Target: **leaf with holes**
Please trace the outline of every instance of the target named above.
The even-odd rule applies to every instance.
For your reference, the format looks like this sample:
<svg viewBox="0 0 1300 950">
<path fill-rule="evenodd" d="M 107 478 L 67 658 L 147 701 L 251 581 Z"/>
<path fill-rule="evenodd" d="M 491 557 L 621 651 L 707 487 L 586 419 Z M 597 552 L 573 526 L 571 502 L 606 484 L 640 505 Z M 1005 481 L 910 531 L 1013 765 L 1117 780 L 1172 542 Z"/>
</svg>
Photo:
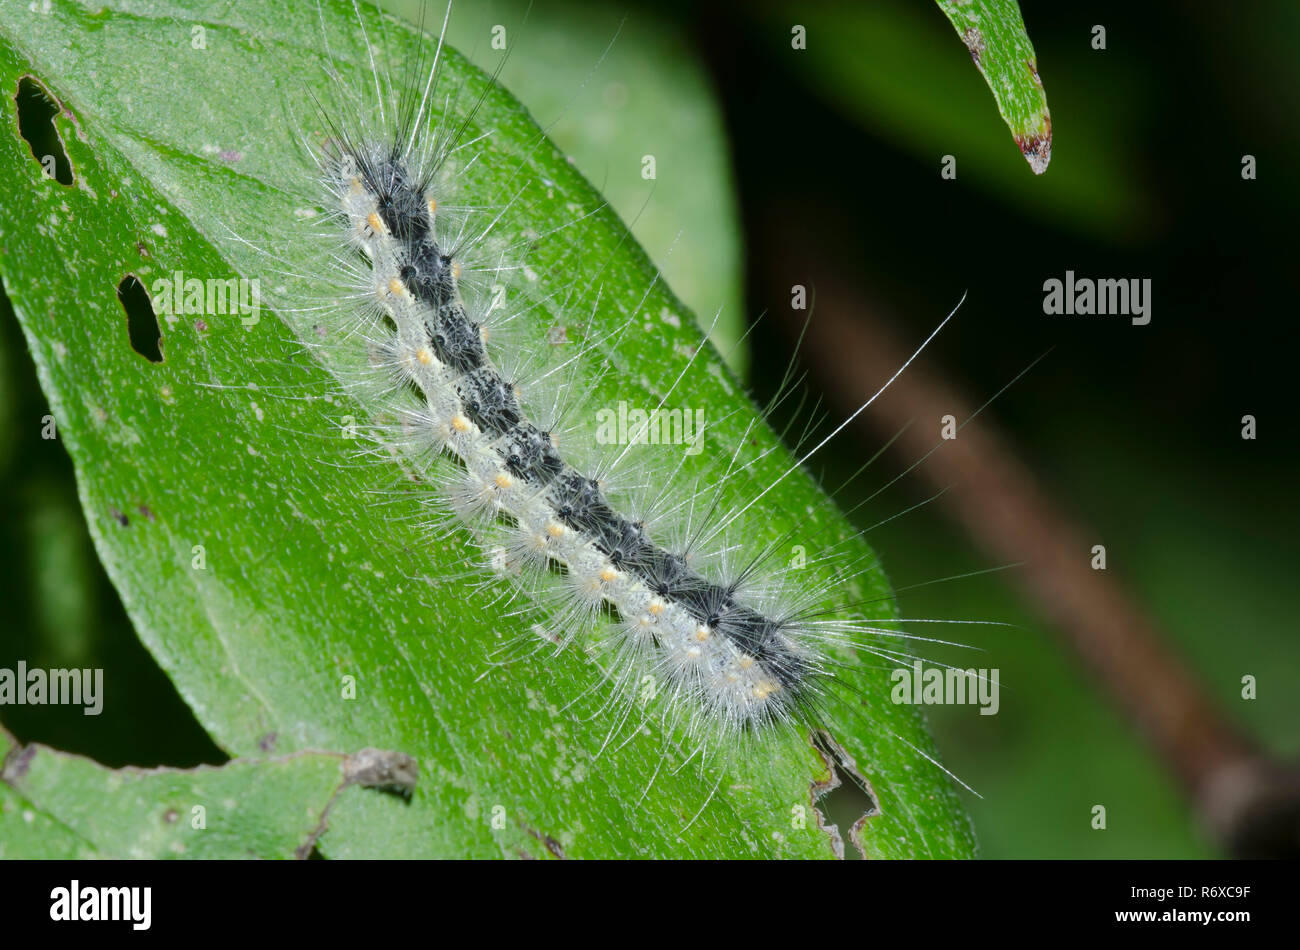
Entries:
<svg viewBox="0 0 1300 950">
<path fill-rule="evenodd" d="M 37 745 L 20 746 L 11 734 L 0 728 L 0 859 L 99 858 L 305 858 L 325 829 L 334 804 L 351 785 L 383 785 L 391 776 L 394 793 L 409 786 L 409 763 L 374 749 L 352 757 L 322 752 L 301 752 L 271 758 L 234 760 L 219 768 L 173 769 L 108 769 L 86 758 L 59 752 Z"/>
<path fill-rule="evenodd" d="M 234 0 L 190 19 L 156 0 L 113 0 L 90 9 L 65 1 L 36 14 L 14 3 L 0 8 L 0 78 L 10 110 L 0 144 L 0 269 L 76 471 L 83 506 L 96 546 L 143 640 L 213 737 L 235 756 L 377 746 L 417 757 L 421 778 L 408 804 L 378 793 L 343 797 L 319 846 L 325 855 L 832 856 L 840 836 L 812 809 L 841 776 L 819 742 L 873 789 L 875 812 L 859 821 L 853 837 L 872 856 L 964 856 L 973 852 L 970 828 L 945 776 L 918 753 L 931 743 L 914 708 L 890 703 L 888 672 L 855 666 L 846 673 L 862 707 L 826 723 L 827 738 L 790 734 L 774 739 L 748 760 L 701 769 L 652 721 L 621 748 L 598 755 L 610 724 L 599 714 L 600 674 L 579 650 L 489 667 L 493 647 L 526 631 L 510 606 L 466 582 L 462 538 L 431 544 L 389 465 L 358 459 L 346 441 L 348 426 L 378 407 L 343 396 L 333 368 L 310 357 L 298 340 L 312 337 L 311 315 L 298 307 L 170 317 L 152 341 L 141 292 L 191 279 L 307 283 L 326 268 L 315 244 L 284 240 L 312 194 L 292 131 L 326 93 L 322 29 L 339 72 L 350 81 L 362 74 L 368 57 L 349 3 L 277 6 Z M 690 363 L 703 335 L 622 225 L 510 96 L 451 52 L 445 73 L 477 107 L 467 131 L 478 153 L 465 187 L 514 195 L 521 174 L 533 183 L 502 211 L 499 226 L 511 233 L 541 232 L 540 222 L 580 221 L 559 241 L 541 241 L 528 264 L 537 277 L 538 323 L 606 332 L 639 311 L 645 328 L 601 352 L 618 371 L 591 383 L 599 399 L 653 404 L 689 365 L 684 385 L 720 424 L 710 430 L 724 446 L 739 443 L 755 411 L 711 348 Z M 842 544 L 870 553 L 810 477 L 788 478 L 766 497 L 773 533 L 798 528 L 810 551 Z M 59 105 L 53 124 L 67 153 L 70 185 L 44 175 L 12 109 L 23 77 L 39 83 Z M 727 504 L 739 504 L 783 472 L 792 460 L 762 425 L 748 435 L 761 458 L 749 479 L 726 483 Z M 422 42 L 410 28 L 366 10 L 364 20 L 399 75 Z M 877 567 L 857 578 L 852 597 L 892 605 L 888 582 Z M 577 697 L 597 697 L 583 716 L 564 708 Z M 582 286 L 592 291 L 571 310 L 560 305 Z M 688 459 L 684 476 L 707 472 L 704 459 Z"/>
</svg>

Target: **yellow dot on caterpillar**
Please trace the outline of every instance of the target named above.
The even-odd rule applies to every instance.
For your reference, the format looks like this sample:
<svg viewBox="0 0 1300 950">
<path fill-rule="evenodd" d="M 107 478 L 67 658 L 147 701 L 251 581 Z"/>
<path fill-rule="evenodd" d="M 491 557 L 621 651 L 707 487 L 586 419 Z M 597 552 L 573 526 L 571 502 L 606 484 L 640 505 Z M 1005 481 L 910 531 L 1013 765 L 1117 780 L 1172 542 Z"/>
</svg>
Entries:
<svg viewBox="0 0 1300 950">
<path fill-rule="evenodd" d="M 503 472 L 499 472 L 495 477 L 494 481 L 497 488 L 502 490 L 509 489 L 513 483 L 512 477 L 507 473 Z"/>
<path fill-rule="evenodd" d="M 693 660 L 699 659 L 702 654 L 700 647 L 691 647 L 686 650 L 687 657 Z"/>
<path fill-rule="evenodd" d="M 780 685 L 774 682 L 766 680 L 761 680 L 755 686 L 752 691 L 752 695 L 756 698 L 762 700 L 766 698 L 780 689 Z"/>
<path fill-rule="evenodd" d="M 429 214 L 432 218 L 436 214 L 438 202 L 433 198 L 427 198 L 427 206 Z"/>
<path fill-rule="evenodd" d="M 549 522 L 546 527 L 547 533 L 553 538 L 558 538 L 564 536 L 566 529 L 561 523 Z"/>
<path fill-rule="evenodd" d="M 391 278 L 388 283 L 387 289 L 390 294 L 394 296 L 402 296 L 406 293 L 404 284 L 397 278 Z"/>
<path fill-rule="evenodd" d="M 656 617 L 660 616 L 666 608 L 663 602 L 656 599 L 651 602 L 648 607 L 648 610 L 650 614 Z"/>
<path fill-rule="evenodd" d="M 433 362 L 433 356 L 430 349 L 421 347 L 416 353 L 416 358 L 421 365 L 430 366 Z"/>
<path fill-rule="evenodd" d="M 738 661 L 739 667 L 743 670 L 747 670 L 751 668 L 755 662 L 752 656 L 742 656 Z"/>
<path fill-rule="evenodd" d="M 371 212 L 366 219 L 367 224 L 372 231 L 377 234 L 386 234 L 387 230 L 386 226 L 377 212 Z"/>
<path fill-rule="evenodd" d="M 607 566 L 601 569 L 600 578 L 604 583 L 611 583 L 617 579 L 619 575 L 617 571 L 611 567 Z"/>
<path fill-rule="evenodd" d="M 711 633 L 707 626 L 699 625 L 695 633 L 695 639 L 700 642 L 706 642 L 710 639 Z"/>
<path fill-rule="evenodd" d="M 452 418 L 451 425 L 455 431 L 463 433 L 470 430 L 471 424 L 469 420 L 462 415 L 458 414 Z"/>
<path fill-rule="evenodd" d="M 462 272 L 462 268 L 459 261 L 453 261 L 452 268 L 452 273 L 454 278 L 459 279 Z"/>
<path fill-rule="evenodd" d="M 358 194 L 362 193 L 362 185 L 359 177 L 353 176 L 349 182 L 349 190 L 354 194 Z"/>
</svg>

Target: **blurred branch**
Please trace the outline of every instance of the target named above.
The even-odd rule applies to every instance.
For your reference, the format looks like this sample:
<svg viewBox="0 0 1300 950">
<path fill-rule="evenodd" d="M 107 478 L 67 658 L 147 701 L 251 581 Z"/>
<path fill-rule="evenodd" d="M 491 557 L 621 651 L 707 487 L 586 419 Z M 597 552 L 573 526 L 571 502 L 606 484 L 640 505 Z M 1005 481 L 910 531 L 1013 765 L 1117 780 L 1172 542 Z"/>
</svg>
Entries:
<svg viewBox="0 0 1300 950">
<path fill-rule="evenodd" d="M 1015 579 L 1037 610 L 1095 676 L 1181 784 L 1207 827 L 1230 853 L 1241 855 L 1296 854 L 1300 849 L 1300 778 L 1295 768 L 1272 761 L 1230 723 L 1206 695 L 1152 619 L 1110 571 L 1091 570 L 1089 552 L 1096 534 L 1064 512 L 993 425 L 981 419 L 941 446 L 916 471 L 944 493 L 943 502 L 981 548 L 1000 561 L 1024 562 Z M 759 245 L 781 257 L 754 261 L 754 273 L 769 275 L 768 299 L 787 295 L 788 288 L 775 286 L 782 273 L 797 272 L 817 290 L 817 313 L 804 338 L 803 353 L 843 412 L 853 411 L 875 380 L 888 379 L 910 352 L 898 344 L 861 293 L 826 268 L 813 232 L 792 235 L 800 214 L 786 206 L 778 217 L 787 239 L 778 247 Z M 909 462 L 934 449 L 941 417 L 950 413 L 960 421 L 970 418 L 969 404 L 938 378 L 915 364 L 861 418 L 860 426 L 873 428 L 876 440 L 902 431 L 894 447 Z M 794 335 L 802 322 L 791 320 L 783 328 Z M 933 420 L 933 425 L 906 426 L 910 420 Z"/>
</svg>

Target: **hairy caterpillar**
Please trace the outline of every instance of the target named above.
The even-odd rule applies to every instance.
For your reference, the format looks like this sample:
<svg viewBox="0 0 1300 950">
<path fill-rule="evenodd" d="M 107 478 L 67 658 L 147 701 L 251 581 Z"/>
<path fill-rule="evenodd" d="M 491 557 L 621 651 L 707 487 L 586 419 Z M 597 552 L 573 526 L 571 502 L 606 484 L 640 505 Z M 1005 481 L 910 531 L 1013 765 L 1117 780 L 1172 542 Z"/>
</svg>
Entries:
<svg viewBox="0 0 1300 950">
<path fill-rule="evenodd" d="M 837 672 L 834 651 L 884 632 L 871 618 L 842 619 L 824 605 L 827 589 L 800 590 L 799 574 L 780 558 L 792 534 L 754 544 L 767 493 L 815 454 L 850 418 L 742 506 L 729 507 L 719 485 L 746 472 L 751 464 L 738 449 L 705 475 L 687 476 L 678 459 L 648 450 L 650 422 L 673 395 L 699 351 L 621 447 L 604 452 L 592 444 L 591 412 L 572 394 L 598 339 L 548 366 L 521 359 L 508 324 L 530 316 L 529 303 L 506 305 L 507 289 L 525 266 L 525 240 L 509 241 L 496 234 L 498 218 L 466 201 L 456 173 L 469 119 L 453 119 L 457 92 L 439 89 L 440 38 L 420 84 L 395 91 L 367 37 L 370 82 L 318 110 L 324 136 L 303 135 L 325 194 L 324 228 L 341 242 L 330 269 L 351 305 L 328 317 L 342 327 L 343 347 L 364 348 L 377 372 L 354 383 L 383 393 L 390 422 L 373 430 L 379 443 L 400 446 L 432 491 L 434 509 L 469 527 L 480 549 L 479 569 L 503 577 L 545 639 L 562 647 L 578 641 L 594 654 L 626 710 L 643 683 L 664 696 L 665 716 L 705 751 L 784 726 L 817 724 Z M 847 589 L 855 569 L 835 552 L 826 559 Z M 641 314 L 633 312 L 609 337 L 635 332 Z"/>
<path fill-rule="evenodd" d="M 455 853 L 486 853 L 536 839 L 522 827 L 544 827 L 576 853 L 657 853 L 684 832 L 714 842 L 742 826 L 748 851 L 803 854 L 826 848 L 822 831 L 790 824 L 845 769 L 872 783 L 878 853 L 945 849 L 943 843 L 898 845 L 923 809 L 955 810 L 943 791 L 904 808 L 896 788 L 916 783 L 901 761 L 928 755 L 912 709 L 877 706 L 884 677 L 857 658 L 864 646 L 891 667 L 904 655 L 890 596 L 871 553 L 763 423 L 644 257 L 618 253 L 626 235 L 532 126 L 516 130 L 506 97 L 432 40 L 342 3 L 272 28 L 239 6 L 207 23 L 211 47 L 294 50 L 305 76 L 321 61 L 325 78 L 263 87 L 272 119 L 263 131 L 239 105 L 198 84 L 149 105 L 176 111 L 149 139 L 108 138 L 133 167 L 111 181 L 136 200 L 140 284 L 219 267 L 223 259 L 271 289 L 260 323 L 166 311 L 167 358 L 146 368 L 144 410 L 206 411 L 213 425 L 168 430 L 188 447 L 185 474 L 151 470 L 152 452 L 124 450 L 119 472 L 141 472 L 130 494 L 147 499 L 152 519 L 110 525 L 141 560 L 176 559 L 197 607 L 184 623 L 162 623 L 138 606 L 138 627 L 206 724 L 230 750 L 386 746 L 415 754 L 434 773 L 418 787 L 402 841 L 444 842 L 450 827 L 463 828 Z M 746 609 L 732 636 L 706 630 L 723 659 L 745 660 L 735 641 L 758 630 L 743 707 L 664 664 L 661 643 L 627 636 L 634 600 L 667 565 L 677 633 L 696 636 L 716 605 Z M 584 537 L 563 560 L 538 553 L 498 496 L 502 437 L 522 436 L 584 483 L 577 495 L 599 516 L 571 518 Z M 395 335 L 420 329 L 427 313 L 463 305 L 467 317 L 443 330 L 486 329 L 472 393 L 445 376 L 410 383 L 423 341 Z M 604 445 L 595 416 L 627 402 L 648 416 L 685 392 L 706 411 L 701 453 L 637 438 L 640 423 Z M 464 409 L 466 397 L 493 398 L 502 426 L 475 425 L 463 456 L 445 454 L 429 393 Z M 394 182 L 393 142 L 418 185 L 398 195 L 415 212 L 370 224 L 379 187 L 353 194 L 346 159 Z M 443 250 L 462 270 L 420 310 L 412 293 L 396 256 L 438 248 L 427 274 L 446 278 Z M 611 528 L 631 529 L 630 551 L 641 567 L 615 602 L 601 593 L 614 548 Z M 402 117 L 419 115 L 435 54 L 451 85 L 428 97 L 429 128 L 403 135 Z M 432 196 L 434 241 L 374 240 L 380 230 L 412 229 Z M 55 60 L 45 68 L 77 108 L 79 73 Z M 183 114 L 198 85 L 207 120 L 202 138 L 188 133 Z M 640 839 L 622 846 L 624 817 L 603 804 L 633 800 Z M 132 404 L 104 385 L 105 418 L 134 420 Z M 353 854 L 366 837 L 335 826 L 325 844 Z M 75 166 L 106 196 L 105 177 L 74 147 Z M 298 164 L 285 162 L 285 137 L 317 155 Z M 479 348 L 473 335 L 443 352 L 448 364 Z M 497 464 L 471 483 L 462 457 L 493 461 Z M 562 799 L 535 792 L 537 774 L 561 784 Z M 109 94 L 137 104 L 145 92 L 110 85 Z M 535 654 L 557 642 L 575 645 L 553 661 Z M 485 657 L 515 654 L 481 678 Z M 339 676 L 360 684 L 340 698 Z M 193 250 L 196 235 L 222 255 Z M 809 633 L 795 644 L 793 618 Z M 523 515 L 529 496 L 509 500 Z"/>
</svg>

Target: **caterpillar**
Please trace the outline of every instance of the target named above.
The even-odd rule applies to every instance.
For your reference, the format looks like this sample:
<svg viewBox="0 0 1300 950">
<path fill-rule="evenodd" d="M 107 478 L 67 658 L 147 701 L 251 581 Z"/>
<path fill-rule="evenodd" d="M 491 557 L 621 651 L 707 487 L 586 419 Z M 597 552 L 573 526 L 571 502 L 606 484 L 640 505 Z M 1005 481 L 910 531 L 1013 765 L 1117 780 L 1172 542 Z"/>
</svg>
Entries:
<svg viewBox="0 0 1300 950">
<path fill-rule="evenodd" d="M 387 146 L 348 145 L 340 162 L 322 167 L 347 229 L 370 264 L 373 295 L 396 332 L 377 342 L 398 383 L 412 383 L 425 404 L 405 414 L 406 436 L 454 456 L 466 470 L 448 494 L 461 512 L 507 519 L 512 527 L 504 570 L 560 568 L 568 575 L 575 600 L 607 603 L 617 617 L 624 649 L 650 656 L 635 663 L 715 720 L 734 728 L 760 728 L 793 715 L 795 707 L 806 703 L 811 679 L 823 671 L 825 663 L 803 644 L 796 615 L 776 616 L 746 592 L 743 574 L 720 583 L 693 567 L 690 549 L 661 547 L 649 519 L 624 516 L 612 506 L 600 478 L 581 472 L 561 455 L 555 434 L 529 420 L 518 386 L 502 374 L 488 356 L 489 339 L 481 320 L 473 319 L 459 291 L 460 255 L 438 237 L 435 224 L 438 199 L 430 183 L 437 168 L 410 165 L 417 143 L 397 141 Z M 425 117 L 417 113 L 409 126 L 419 128 Z M 573 631 L 556 631 L 566 641 Z"/>
<path fill-rule="evenodd" d="M 465 145 L 467 118 L 450 121 L 457 93 L 438 89 L 445 23 L 428 68 L 413 69 L 423 82 L 395 93 L 368 36 L 369 81 L 316 111 L 323 135 L 303 134 L 327 212 L 315 230 L 338 239 L 329 270 L 349 305 L 329 315 L 347 348 L 365 349 L 373 374 L 354 384 L 382 392 L 391 420 L 370 429 L 377 443 L 400 446 L 431 491 L 436 523 L 469 529 L 483 577 L 496 576 L 527 604 L 522 613 L 541 616 L 542 639 L 562 647 L 578 642 L 596 657 L 614 691 L 607 706 L 633 708 L 635 689 L 647 682 L 664 698 L 662 715 L 702 750 L 725 749 L 774 729 L 817 724 L 837 679 L 835 649 L 861 645 L 865 637 L 887 632 L 870 619 L 840 619 L 820 603 L 826 590 L 799 591 L 798 571 L 778 560 L 791 535 L 755 545 L 753 521 L 770 490 L 797 470 L 870 404 L 870 400 L 748 502 L 730 508 L 718 485 L 747 471 L 737 452 L 708 474 L 691 478 L 676 461 L 633 450 L 649 443 L 650 420 L 664 407 L 699 352 L 617 451 L 593 451 L 591 425 L 564 425 L 563 420 L 593 416 L 571 393 L 590 355 L 590 345 L 559 364 L 569 377 L 558 389 L 544 384 L 558 367 L 502 369 L 501 359 L 518 359 L 517 342 L 500 336 L 509 279 L 526 268 L 526 249 L 496 235 L 497 217 L 478 225 L 453 167 Z M 633 330 L 641 315 L 634 312 L 609 335 L 618 338 Z M 473 274 L 491 284 L 489 293 L 466 287 Z M 853 571 L 827 558 L 847 586 Z"/>
<path fill-rule="evenodd" d="M 57 373 L 54 382 L 93 400 L 81 428 L 127 418 L 146 438 L 120 437 L 137 502 L 114 501 L 108 544 L 129 546 L 130 562 L 171 564 L 183 580 L 160 599 L 130 602 L 137 629 L 211 733 L 234 754 L 313 748 L 393 748 L 421 759 L 412 808 L 365 826 L 343 801 L 322 844 L 330 854 L 375 853 L 374 827 L 392 828 L 386 854 L 421 842 L 427 853 L 516 853 L 552 835 L 571 854 L 662 854 L 685 835 L 704 853 L 747 853 L 820 854 L 843 843 L 816 803 L 841 780 L 865 789 L 852 832 L 861 849 L 880 854 L 969 852 L 969 831 L 913 708 L 888 704 L 887 672 L 910 658 L 900 620 L 876 556 L 817 486 L 807 464 L 858 415 L 786 447 L 615 217 L 510 98 L 441 41 L 343 0 L 275 20 L 239 2 L 207 19 L 208 43 L 231 59 L 230 83 L 258 80 L 249 63 L 275 60 L 259 99 L 271 118 L 261 129 L 246 102 L 219 94 L 204 77 L 179 72 L 177 92 L 125 86 L 107 72 L 105 99 L 162 115 L 148 137 L 125 136 L 84 106 L 83 72 L 54 57 L 43 69 L 116 165 L 69 145 L 78 175 L 97 190 L 69 193 L 80 215 L 125 194 L 136 256 L 122 264 L 148 289 L 183 284 L 179 270 L 262 276 L 266 312 L 242 321 L 166 308 L 167 347 L 139 373 L 143 401 Z M 137 410 L 206 423 L 168 429 L 187 451 L 161 446 Z M 156 22 L 128 17 L 110 24 L 118 49 L 133 50 L 120 31 L 161 29 Z M 684 395 L 702 408 L 661 429 Z M 196 100 L 205 114 L 200 137 L 184 125 Z M 107 335 L 94 341 L 107 366 L 120 357 Z M 67 366 L 95 367 L 75 338 Z M 129 591 L 137 578 L 117 568 L 114 579 Z M 81 471 L 99 498 L 98 471 Z"/>
</svg>

